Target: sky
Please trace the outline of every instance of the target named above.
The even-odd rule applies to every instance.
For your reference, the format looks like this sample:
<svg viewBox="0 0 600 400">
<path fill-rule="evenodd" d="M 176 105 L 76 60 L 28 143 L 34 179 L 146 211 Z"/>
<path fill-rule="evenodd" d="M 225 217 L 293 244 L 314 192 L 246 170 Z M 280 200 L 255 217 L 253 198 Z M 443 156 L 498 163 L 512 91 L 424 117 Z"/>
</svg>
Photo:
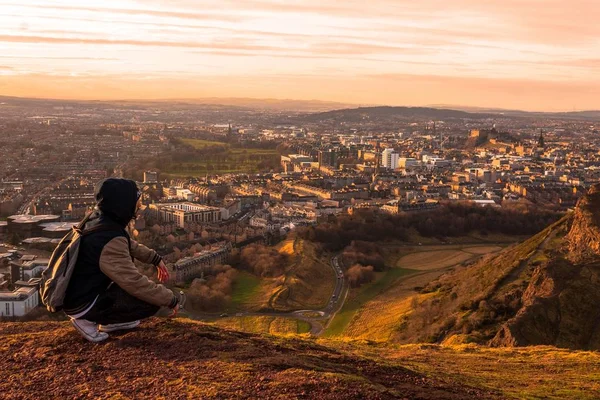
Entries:
<svg viewBox="0 0 600 400">
<path fill-rule="evenodd" d="M 596 0 L 368 0 L 143 0 L 0 0 L 0 95 L 51 98 L 88 99 L 188 99 L 212 97 L 241 97 L 332 101 L 357 104 L 380 104 L 418 106 L 438 104 L 553 111 L 600 109 L 600 2 Z"/>
</svg>

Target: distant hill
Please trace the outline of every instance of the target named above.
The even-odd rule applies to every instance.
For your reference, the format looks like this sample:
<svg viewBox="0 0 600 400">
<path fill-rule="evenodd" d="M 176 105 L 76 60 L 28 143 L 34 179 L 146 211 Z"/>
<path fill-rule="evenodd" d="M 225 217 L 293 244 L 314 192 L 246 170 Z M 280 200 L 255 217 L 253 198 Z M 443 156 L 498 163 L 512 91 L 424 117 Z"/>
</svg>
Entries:
<svg viewBox="0 0 600 400">
<path fill-rule="evenodd" d="M 0 104 L 4 103 L 22 107 L 33 106 L 94 106 L 104 108 L 137 106 L 142 107 L 163 107 L 175 105 L 186 108 L 213 107 L 228 107 L 252 110 L 278 111 L 282 112 L 287 111 L 308 113 L 325 111 L 356 106 L 350 104 L 312 100 L 270 99 L 235 98 L 212 98 L 190 99 L 170 99 L 106 100 L 102 101 L 96 100 L 43 99 L 39 98 L 27 98 L 4 96 L 0 96 Z"/>
<path fill-rule="evenodd" d="M 600 186 L 596 186 L 580 202 L 576 210 L 534 237 L 495 256 L 489 256 L 470 266 L 462 267 L 430 284 L 420 295 L 413 312 L 403 322 L 394 339 L 401 342 L 427 341 L 449 343 L 473 342 L 498 346 L 550 345 L 572 349 L 600 350 L 600 250 Z"/>
<path fill-rule="evenodd" d="M 524 111 L 523 110 L 507 109 L 496 108 L 476 107 L 453 105 L 439 105 L 431 105 L 432 108 L 444 108 L 458 110 L 473 113 L 489 113 L 515 117 L 537 117 L 550 118 L 573 119 L 600 119 L 600 110 L 567 111 L 561 112 Z"/>
<path fill-rule="evenodd" d="M 314 123 L 324 122 L 336 120 L 354 123 L 361 122 L 366 122 L 370 120 L 378 120 L 405 119 L 409 118 L 418 119 L 437 120 L 460 119 L 471 119 L 476 120 L 492 118 L 502 118 L 502 114 L 478 113 L 471 113 L 456 110 L 419 107 L 400 107 L 382 106 L 380 107 L 363 107 L 330 111 L 306 115 L 299 117 L 302 121 Z"/>
<path fill-rule="evenodd" d="M 530 112 L 519 110 L 462 106 L 436 105 L 423 107 L 383 106 L 358 106 L 354 104 L 315 100 L 228 98 L 170 99 L 106 100 L 88 100 L 32 98 L 8 96 L 0 96 L 0 107 L 3 103 L 13 106 L 27 107 L 32 106 L 50 106 L 116 108 L 129 108 L 133 106 L 159 108 L 166 108 L 176 105 L 183 108 L 196 109 L 200 107 L 219 108 L 230 108 L 242 110 L 259 110 L 275 112 L 304 113 L 302 120 L 309 122 L 315 122 L 338 119 L 343 119 L 352 122 L 358 122 L 367 118 L 412 118 L 436 120 L 453 119 L 471 119 L 532 117 L 588 120 L 600 120 L 600 110 L 594 110 L 567 112 Z"/>
</svg>

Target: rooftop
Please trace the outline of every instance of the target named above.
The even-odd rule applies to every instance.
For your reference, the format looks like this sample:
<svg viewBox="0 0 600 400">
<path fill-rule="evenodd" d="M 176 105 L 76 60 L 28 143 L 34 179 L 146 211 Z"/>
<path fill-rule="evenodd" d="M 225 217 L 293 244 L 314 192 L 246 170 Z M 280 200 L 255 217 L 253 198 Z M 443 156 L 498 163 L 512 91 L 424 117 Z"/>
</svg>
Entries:
<svg viewBox="0 0 600 400">
<path fill-rule="evenodd" d="M 21 287 L 12 292 L 8 292 L 0 291 L 0 301 L 15 301 L 24 300 L 33 295 L 37 292 L 37 287 Z"/>
<path fill-rule="evenodd" d="M 14 215 L 7 218 L 12 222 L 20 224 L 29 224 L 47 221 L 50 222 L 57 221 L 60 217 L 56 215 Z"/>
</svg>

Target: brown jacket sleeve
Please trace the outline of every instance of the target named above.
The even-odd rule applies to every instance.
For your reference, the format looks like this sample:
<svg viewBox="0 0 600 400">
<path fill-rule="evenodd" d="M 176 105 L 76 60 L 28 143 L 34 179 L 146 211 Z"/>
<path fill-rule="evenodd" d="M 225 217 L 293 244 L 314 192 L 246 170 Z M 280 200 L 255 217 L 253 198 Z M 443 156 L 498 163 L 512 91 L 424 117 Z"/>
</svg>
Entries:
<svg viewBox="0 0 600 400">
<path fill-rule="evenodd" d="M 134 258 L 144 263 L 149 264 L 158 265 L 162 259 L 155 251 L 133 240 L 130 241 L 131 245 L 130 248 L 131 254 Z"/>
<path fill-rule="evenodd" d="M 155 283 L 139 272 L 131 258 L 130 252 L 128 248 L 128 240 L 124 237 L 118 237 L 111 240 L 104 248 L 101 254 L 100 261 L 100 270 L 120 287 L 133 296 L 154 305 L 167 307 L 176 302 L 176 298 L 171 290 L 162 285 Z"/>
</svg>

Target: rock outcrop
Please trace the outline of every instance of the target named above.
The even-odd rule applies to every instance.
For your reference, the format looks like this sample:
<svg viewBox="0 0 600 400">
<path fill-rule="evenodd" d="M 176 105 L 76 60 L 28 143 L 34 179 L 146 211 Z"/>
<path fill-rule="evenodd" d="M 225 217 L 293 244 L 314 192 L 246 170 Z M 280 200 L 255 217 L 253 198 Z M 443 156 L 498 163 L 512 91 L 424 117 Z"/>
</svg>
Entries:
<svg viewBox="0 0 600 400">
<path fill-rule="evenodd" d="M 575 263 L 580 263 L 591 262 L 600 260 L 600 185 L 596 185 L 591 189 L 589 193 L 580 200 L 573 216 L 573 221 L 571 229 L 566 238 L 569 252 L 568 258 Z"/>
<path fill-rule="evenodd" d="M 516 316 L 503 325 L 490 344 L 498 346 L 551 345 L 574 349 L 600 349 L 600 186 L 595 186 L 580 202 L 572 215 L 568 234 L 561 238 L 557 237 L 548 252 L 550 258 L 536 268 L 522 297 L 522 306 Z"/>
<path fill-rule="evenodd" d="M 429 341 L 440 343 L 474 343 L 505 346 L 551 345 L 569 349 L 600 350 L 600 186 L 596 186 L 582 198 L 574 211 L 535 236 L 492 257 L 488 257 L 468 267 L 461 267 L 431 283 L 425 290 L 428 296 L 407 316 L 403 326 L 399 328 L 398 342 Z M 415 332 L 421 335 L 415 338 Z"/>
</svg>

